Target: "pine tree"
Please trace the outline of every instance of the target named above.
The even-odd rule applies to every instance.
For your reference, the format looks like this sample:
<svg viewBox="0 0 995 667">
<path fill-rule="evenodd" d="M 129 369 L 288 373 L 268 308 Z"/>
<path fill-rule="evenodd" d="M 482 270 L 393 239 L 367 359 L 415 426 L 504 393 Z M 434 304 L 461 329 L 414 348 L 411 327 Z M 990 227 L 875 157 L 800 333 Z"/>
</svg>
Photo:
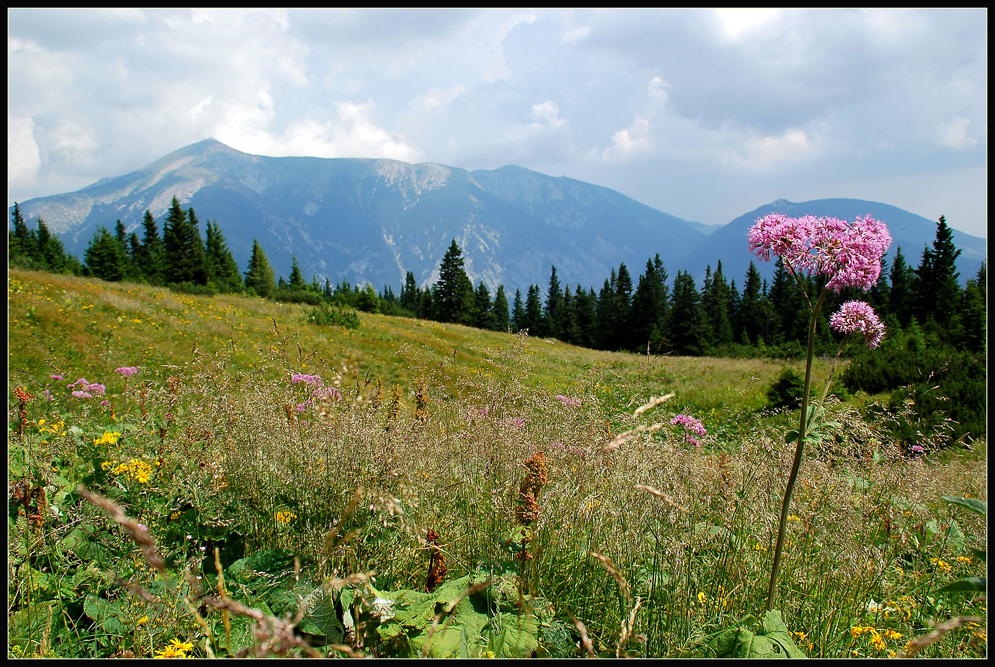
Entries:
<svg viewBox="0 0 995 667">
<path fill-rule="evenodd" d="M 433 304 L 437 321 L 470 324 L 473 316 L 473 304 L 474 298 L 473 287 L 464 269 L 464 262 L 461 250 L 454 238 L 440 264 L 440 276 L 437 285 L 438 289 L 437 296 L 433 298 Z"/>
<path fill-rule="evenodd" d="M 163 285 L 165 280 L 163 265 L 164 252 L 162 239 L 159 234 L 158 228 L 153 216 L 146 209 L 143 220 L 143 232 L 141 252 L 136 263 L 149 283 L 153 285 Z"/>
<path fill-rule="evenodd" d="M 418 316 L 419 310 L 419 288 L 415 280 L 413 272 L 407 270 L 404 284 L 402 287 L 399 300 L 399 304 L 401 308 L 411 313 L 412 316 Z"/>
<path fill-rule="evenodd" d="M 513 302 L 511 318 L 512 332 L 518 332 L 527 329 L 526 322 L 527 319 L 523 303 L 522 296 L 520 289 L 516 289 L 515 296 Z"/>
<path fill-rule="evenodd" d="M 545 337 L 547 333 L 543 316 L 543 305 L 541 301 L 539 285 L 534 284 L 529 287 L 526 298 L 525 307 L 525 319 L 523 329 L 527 329 L 530 336 L 537 337 Z"/>
<path fill-rule="evenodd" d="M 690 273 L 679 271 L 674 281 L 668 324 L 670 349 L 677 355 L 700 355 L 705 353 L 706 349 L 704 341 L 706 342 L 708 330 L 705 316 L 694 280 Z"/>
<path fill-rule="evenodd" d="M 223 233 L 215 220 L 214 224 L 208 219 L 205 232 L 205 241 L 206 259 L 211 283 L 221 292 L 239 292 L 243 287 L 242 277 L 237 264 L 228 246 Z"/>
<path fill-rule="evenodd" d="M 658 349 L 662 342 L 668 297 L 667 274 L 658 253 L 653 260 L 648 260 L 644 272 L 640 277 L 632 301 L 632 326 L 635 340 L 641 350 L 646 343 L 653 349 Z"/>
<path fill-rule="evenodd" d="M 931 248 L 924 249 L 922 262 L 917 270 L 914 289 L 919 321 L 925 323 L 932 319 L 942 335 L 956 332 L 959 328 L 958 314 L 961 292 L 958 280 L 959 274 L 956 268 L 956 259 L 962 253 L 953 242 L 953 231 L 947 226 L 945 218 L 941 216 L 938 222 L 935 238 Z"/>
<path fill-rule="evenodd" d="M 18 258 L 25 260 L 29 260 L 35 253 L 35 246 L 34 239 L 29 231 L 24 219 L 19 208 L 19 204 L 15 202 L 14 209 L 11 213 L 11 218 L 13 226 L 12 230 L 8 232 L 8 254 L 11 259 Z"/>
<path fill-rule="evenodd" d="M 585 347 L 594 348 L 596 339 L 596 314 L 597 296 L 592 289 L 584 290 L 578 282 L 572 304 L 572 316 L 577 325 L 579 333 L 579 344 Z"/>
<path fill-rule="evenodd" d="M 187 212 L 189 225 L 187 227 L 189 254 L 190 252 L 191 282 L 200 285 L 207 285 L 210 278 L 205 246 L 200 234 L 199 221 L 193 208 L 189 208 Z"/>
<path fill-rule="evenodd" d="M 711 277 L 709 284 L 703 294 L 703 304 L 711 335 L 712 345 L 720 347 L 731 344 L 734 339 L 732 323 L 730 313 L 730 303 L 731 293 L 722 270 L 722 263 L 719 259 L 715 272 Z"/>
<path fill-rule="evenodd" d="M 962 326 L 962 337 L 959 345 L 969 352 L 984 354 L 986 350 L 986 269 L 986 261 L 983 261 L 977 275 L 968 281 L 962 294 L 962 301 L 960 305 L 960 319 Z"/>
<path fill-rule="evenodd" d="M 292 256 L 292 264 L 289 282 L 289 289 L 295 291 L 301 291 L 305 289 L 305 283 L 297 261 L 296 256 Z"/>
<path fill-rule="evenodd" d="M 254 238 L 252 251 L 245 276 L 245 289 L 251 289 L 258 295 L 262 297 L 268 297 L 275 291 L 274 272 L 267 257 L 258 243 Z"/>
<path fill-rule="evenodd" d="M 509 305 L 503 284 L 500 284 L 497 289 L 492 308 L 493 317 L 492 318 L 492 330 L 504 332 L 509 330 L 510 326 Z"/>
<path fill-rule="evenodd" d="M 544 307 L 545 332 L 548 336 L 559 339 L 564 341 L 564 315 L 563 308 L 564 296 L 556 272 L 556 267 L 552 266 Z"/>
<path fill-rule="evenodd" d="M 639 341 L 635 338 L 631 325 L 631 301 L 633 289 L 633 283 L 626 266 L 623 262 L 619 267 L 616 279 L 612 312 L 613 323 L 616 330 L 616 349 L 635 350 L 639 345 Z"/>
<path fill-rule="evenodd" d="M 615 294 L 617 275 L 613 267 L 610 273 L 610 277 L 606 279 L 598 296 L 595 309 L 595 346 L 600 350 L 619 350 L 619 332 L 614 318 Z"/>
<path fill-rule="evenodd" d="M 473 326 L 482 329 L 492 329 L 493 325 L 493 316 L 489 290 L 482 280 L 480 280 L 474 294 L 474 301 L 472 322 Z"/>
<path fill-rule="evenodd" d="M 37 259 L 44 270 L 56 273 L 68 272 L 69 262 L 61 242 L 57 237 L 51 234 L 41 217 L 38 217 L 35 237 L 37 250 Z"/>
<path fill-rule="evenodd" d="M 127 259 L 123 247 L 116 237 L 103 226 L 99 226 L 84 253 L 84 259 L 86 267 L 86 274 L 107 281 L 121 281 L 125 275 Z"/>
<path fill-rule="evenodd" d="M 900 247 L 898 247 L 889 274 L 890 285 L 888 295 L 888 312 L 894 315 L 903 328 L 907 326 L 914 315 L 913 292 L 915 277 L 914 270 L 907 265 L 905 258 Z"/>
</svg>

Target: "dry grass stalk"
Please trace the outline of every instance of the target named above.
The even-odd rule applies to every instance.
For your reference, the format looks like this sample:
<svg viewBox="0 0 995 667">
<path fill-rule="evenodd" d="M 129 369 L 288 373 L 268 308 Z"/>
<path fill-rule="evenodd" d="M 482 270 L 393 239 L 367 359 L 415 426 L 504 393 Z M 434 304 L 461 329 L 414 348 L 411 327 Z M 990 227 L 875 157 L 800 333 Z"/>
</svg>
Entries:
<svg viewBox="0 0 995 667">
<path fill-rule="evenodd" d="M 656 497 L 660 498 L 673 507 L 683 512 L 687 512 L 687 509 L 675 502 L 670 496 L 655 488 L 647 485 L 637 484 L 634 488 L 645 491 Z"/>
<path fill-rule="evenodd" d="M 325 555 L 330 555 L 333 550 L 343 542 L 349 540 L 355 531 L 344 536 L 337 544 L 335 539 L 348 518 L 354 510 L 362 498 L 363 492 L 362 488 L 357 488 L 349 504 L 339 520 L 332 528 L 326 537 L 325 542 Z"/>
<path fill-rule="evenodd" d="M 149 534 L 147 528 L 128 516 L 122 508 L 111 500 L 90 491 L 84 485 L 79 485 L 76 490 L 84 499 L 105 510 L 114 521 L 122 526 L 125 530 L 140 547 L 147 563 L 160 572 L 166 572 L 166 564 L 156 550 L 154 538 Z"/>
<path fill-rule="evenodd" d="M 594 658 L 598 657 L 595 651 L 592 643 L 588 635 L 587 629 L 584 623 L 575 617 L 571 616 L 572 621 L 578 630 L 581 637 L 581 643 L 587 652 L 589 657 Z"/>
<path fill-rule="evenodd" d="M 619 447 L 631 438 L 631 437 L 640 433 L 656 431 L 666 425 L 662 423 L 656 423 L 651 425 L 643 425 L 629 430 L 622 433 L 617 436 L 604 447 L 602 448 L 601 453 L 605 454 Z"/>
<path fill-rule="evenodd" d="M 631 597 L 630 588 L 628 583 L 618 570 L 612 561 L 606 556 L 590 550 L 589 555 L 595 557 L 610 574 L 619 586 L 627 602 L 631 604 Z"/>
<path fill-rule="evenodd" d="M 623 619 L 621 628 L 619 641 L 616 650 L 616 658 L 621 657 L 621 652 L 631 635 L 635 622 L 635 618 L 642 601 L 637 595 L 635 605 L 631 611 L 627 619 Z"/>
<path fill-rule="evenodd" d="M 634 411 L 633 416 L 636 417 L 658 405 L 675 397 L 675 393 L 672 392 L 663 396 L 652 396 L 648 402 L 639 407 Z"/>
<path fill-rule="evenodd" d="M 968 624 L 975 623 L 980 624 L 986 620 L 979 617 L 964 617 L 958 616 L 936 625 L 933 631 L 925 635 L 912 639 L 904 651 L 897 652 L 897 657 L 910 657 L 914 655 L 924 648 L 943 637 L 946 633 Z"/>
<path fill-rule="evenodd" d="M 291 648 L 300 648 L 310 657 L 321 658 L 321 654 L 294 633 L 294 623 L 288 620 L 284 620 L 268 615 L 259 609 L 248 607 L 232 599 L 205 598 L 204 603 L 216 609 L 223 610 L 229 610 L 233 613 L 246 616 L 256 621 L 256 625 L 253 631 L 254 636 L 258 643 L 253 652 L 256 657 L 264 657 L 271 654 L 281 656 L 286 655 Z M 238 652 L 238 657 L 244 657 L 248 655 L 249 649 L 243 649 Z"/>
</svg>

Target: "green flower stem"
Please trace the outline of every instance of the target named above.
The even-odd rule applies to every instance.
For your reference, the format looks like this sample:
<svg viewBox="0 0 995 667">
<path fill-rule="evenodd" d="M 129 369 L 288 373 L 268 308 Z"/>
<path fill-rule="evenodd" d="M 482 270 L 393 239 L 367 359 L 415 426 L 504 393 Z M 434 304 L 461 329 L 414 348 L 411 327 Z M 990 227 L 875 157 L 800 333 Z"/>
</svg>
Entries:
<svg viewBox="0 0 995 667">
<path fill-rule="evenodd" d="M 794 459 L 786 487 L 783 501 L 768 593 L 768 597 L 765 611 L 770 611 L 773 607 L 777 578 L 783 547 L 785 532 L 791 497 L 798 473 L 803 454 L 806 431 L 808 406 L 811 383 L 814 352 L 815 336 L 818 314 L 826 298 L 827 290 L 823 289 L 811 315 L 809 328 L 805 375 L 803 388 L 800 423 Z"/>
</svg>

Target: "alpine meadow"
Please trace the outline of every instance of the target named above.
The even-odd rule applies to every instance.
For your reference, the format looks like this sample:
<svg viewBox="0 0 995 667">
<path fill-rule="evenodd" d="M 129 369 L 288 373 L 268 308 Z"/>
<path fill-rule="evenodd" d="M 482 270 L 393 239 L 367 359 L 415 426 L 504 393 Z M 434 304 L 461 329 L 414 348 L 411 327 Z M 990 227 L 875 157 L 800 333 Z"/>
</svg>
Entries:
<svg viewBox="0 0 995 667">
<path fill-rule="evenodd" d="M 258 240 L 245 267 L 237 265 L 218 220 L 203 223 L 174 197 L 163 219 L 147 212 L 140 232 L 99 226 L 79 260 L 39 220 L 30 224 L 14 206 L 8 240 L 8 657 L 312 657 L 987 658 L 986 563 L 987 523 L 986 262 L 975 275 L 959 276 L 951 230 L 942 216 L 921 258 L 895 254 L 886 220 L 765 213 L 741 240 L 756 262 L 775 266 L 769 284 L 752 263 L 742 278 L 709 266 L 702 284 L 682 269 L 671 279 L 658 254 L 637 269 L 613 267 L 601 287 L 562 285 L 553 265 L 547 283 L 511 293 L 470 282 L 455 238 L 440 261 L 437 282 L 426 287 L 410 273 L 399 290 L 308 279 L 297 262 L 274 268 Z"/>
</svg>

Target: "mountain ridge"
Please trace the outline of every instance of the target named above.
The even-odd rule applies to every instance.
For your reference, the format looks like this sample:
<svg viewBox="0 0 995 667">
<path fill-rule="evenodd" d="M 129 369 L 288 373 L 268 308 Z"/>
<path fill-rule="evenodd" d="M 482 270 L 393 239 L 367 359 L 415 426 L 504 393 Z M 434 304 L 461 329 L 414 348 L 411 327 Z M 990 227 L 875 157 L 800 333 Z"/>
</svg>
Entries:
<svg viewBox="0 0 995 667">
<path fill-rule="evenodd" d="M 831 199 L 799 203 L 776 200 L 721 226 L 710 226 L 669 215 L 611 189 L 562 176 L 554 177 L 516 165 L 472 171 L 432 162 L 412 164 L 384 158 L 271 157 L 248 154 L 209 138 L 179 149 L 127 174 L 104 178 L 75 192 L 37 198 L 18 204 L 29 226 L 39 215 L 72 253 L 80 257 L 99 224 L 111 229 L 117 220 L 141 236 L 141 219 L 149 209 L 160 228 L 173 196 L 204 220 L 217 220 L 240 267 L 246 267 L 253 239 L 258 239 L 278 275 L 287 275 L 294 256 L 306 278 L 398 288 L 410 270 L 423 288 L 438 279 L 438 264 L 453 238 L 463 250 L 466 271 L 475 285 L 482 280 L 492 292 L 502 283 L 510 295 L 533 284 L 546 285 L 553 265 L 562 284 L 598 290 L 611 271 L 624 262 L 635 279 L 658 252 L 672 278 L 681 269 L 702 279 L 706 267 L 722 259 L 725 276 L 741 283 L 750 259 L 745 240 L 746 223 L 780 205 L 788 215 L 815 214 L 850 218 L 884 207 L 900 226 L 903 251 L 910 265 L 917 265 L 922 248 L 932 241 L 936 223 L 893 206 L 863 200 Z M 973 275 L 986 253 L 985 241 L 956 231 L 955 241 L 965 242 L 961 273 Z M 773 272 L 769 264 L 757 262 L 763 274 Z"/>
</svg>

